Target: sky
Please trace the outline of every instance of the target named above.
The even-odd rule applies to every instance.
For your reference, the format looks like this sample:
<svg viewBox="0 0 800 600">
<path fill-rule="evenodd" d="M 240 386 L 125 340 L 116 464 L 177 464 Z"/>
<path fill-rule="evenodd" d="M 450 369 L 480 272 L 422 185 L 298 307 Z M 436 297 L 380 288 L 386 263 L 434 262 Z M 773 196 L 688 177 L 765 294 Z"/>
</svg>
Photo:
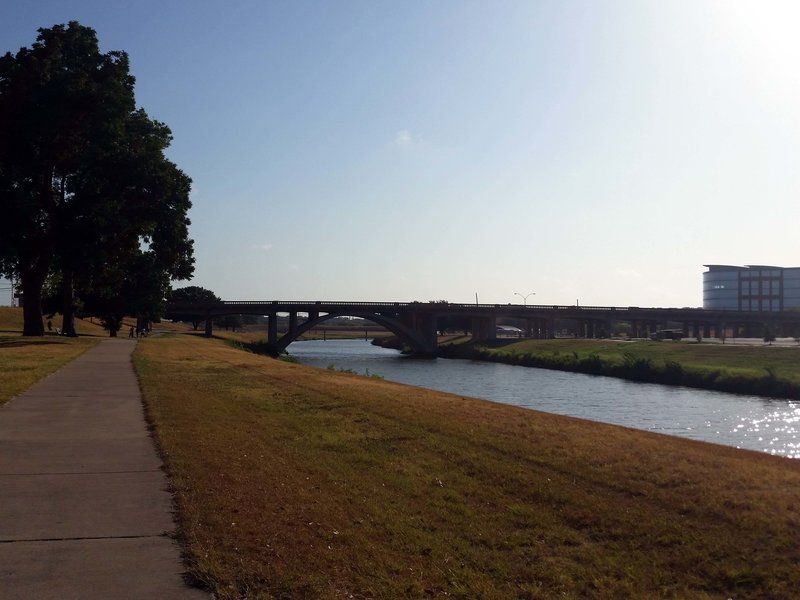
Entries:
<svg viewBox="0 0 800 600">
<path fill-rule="evenodd" d="M 4 0 L 0 14 L 0 51 L 15 51 L 36 41 L 36 29 L 74 20 L 96 29 L 102 51 L 123 50 L 129 54 L 138 105 L 171 128 L 175 139 L 167 155 L 193 179 L 191 219 L 196 261 L 195 278 L 174 286 L 201 285 L 227 300 L 340 300 L 523 303 L 613 306 L 701 306 L 703 264 L 800 266 L 797 238 L 800 209 L 800 5 L 795 2 L 569 0 L 399 1 L 136 0 Z"/>
</svg>

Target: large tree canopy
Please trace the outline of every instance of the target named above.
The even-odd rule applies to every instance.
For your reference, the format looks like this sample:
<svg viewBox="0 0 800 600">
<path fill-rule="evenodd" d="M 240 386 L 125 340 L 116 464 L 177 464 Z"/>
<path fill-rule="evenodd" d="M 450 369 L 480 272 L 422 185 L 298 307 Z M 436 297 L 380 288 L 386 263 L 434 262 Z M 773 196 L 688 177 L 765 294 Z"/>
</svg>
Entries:
<svg viewBox="0 0 800 600">
<path fill-rule="evenodd" d="M 0 57 L 0 210 L 6 227 L 0 239 L 0 273 L 17 276 L 23 284 L 25 335 L 42 335 L 41 285 L 52 271 L 60 272 L 65 328 L 69 332 L 74 291 L 83 297 L 112 299 L 137 287 L 135 281 L 159 282 L 160 290 L 142 296 L 164 297 L 170 279 L 187 279 L 193 272 L 192 242 L 188 237 L 191 180 L 163 155 L 172 138 L 167 125 L 151 120 L 143 110 L 135 108 L 134 79 L 129 73 L 127 55 L 123 52 L 100 53 L 95 31 L 76 22 L 39 30 L 37 41 L 30 47 Z"/>
<path fill-rule="evenodd" d="M 170 295 L 170 301 L 175 308 L 171 311 L 168 311 L 167 316 L 173 320 L 190 322 L 195 330 L 197 330 L 201 321 L 205 320 L 205 312 L 201 310 L 198 312 L 195 306 L 209 306 L 222 301 L 213 291 L 199 286 L 188 286 L 173 290 Z M 194 311 L 185 307 L 195 305 Z"/>
</svg>

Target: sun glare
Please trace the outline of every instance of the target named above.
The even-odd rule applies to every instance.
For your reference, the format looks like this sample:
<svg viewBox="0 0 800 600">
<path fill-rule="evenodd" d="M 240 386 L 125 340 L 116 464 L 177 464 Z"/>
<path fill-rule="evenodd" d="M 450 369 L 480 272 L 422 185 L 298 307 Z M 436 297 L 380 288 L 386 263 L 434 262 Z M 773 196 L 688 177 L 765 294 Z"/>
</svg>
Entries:
<svg viewBox="0 0 800 600">
<path fill-rule="evenodd" d="M 796 70 L 797 61 L 800 56 L 800 37 L 796 34 L 800 21 L 800 3 L 786 0 L 756 2 L 739 0 L 730 2 L 720 2 L 717 6 L 721 20 L 727 27 L 737 43 L 765 69 L 786 73 Z"/>
</svg>

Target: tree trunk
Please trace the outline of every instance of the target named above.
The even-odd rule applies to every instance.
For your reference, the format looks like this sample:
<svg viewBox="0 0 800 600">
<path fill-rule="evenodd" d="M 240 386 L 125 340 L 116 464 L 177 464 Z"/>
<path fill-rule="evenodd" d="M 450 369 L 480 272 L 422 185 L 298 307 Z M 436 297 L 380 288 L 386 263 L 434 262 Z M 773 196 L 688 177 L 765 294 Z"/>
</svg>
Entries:
<svg viewBox="0 0 800 600">
<path fill-rule="evenodd" d="M 62 322 L 62 334 L 66 336 L 77 337 L 75 329 L 74 302 L 73 272 L 66 269 L 62 271 L 62 313 L 63 317 Z"/>
<path fill-rule="evenodd" d="M 34 270 L 21 274 L 21 280 L 23 295 L 23 336 L 44 336 L 44 326 L 41 309 L 42 291 L 44 280 L 44 276 L 39 276 Z"/>
</svg>

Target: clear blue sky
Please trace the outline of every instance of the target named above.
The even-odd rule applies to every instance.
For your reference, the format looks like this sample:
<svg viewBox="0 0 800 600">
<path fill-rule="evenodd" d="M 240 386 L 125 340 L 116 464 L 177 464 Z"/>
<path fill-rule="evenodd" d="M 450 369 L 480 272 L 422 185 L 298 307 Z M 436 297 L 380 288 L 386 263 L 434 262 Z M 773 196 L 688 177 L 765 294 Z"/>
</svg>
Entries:
<svg viewBox="0 0 800 600">
<path fill-rule="evenodd" d="M 102 49 L 129 52 L 138 105 L 173 129 L 174 141 L 168 155 L 194 179 L 191 217 L 197 264 L 193 281 L 227 299 L 427 300 L 521 302 L 519 294 L 537 293 L 528 303 L 663 306 L 701 306 L 703 263 L 800 265 L 797 235 L 800 206 L 800 4 L 791 2 L 631 1 L 318 1 L 141 1 L 5 0 L 0 16 L 0 51 L 14 51 L 35 41 L 36 28 L 76 20 L 97 30 Z"/>
</svg>

